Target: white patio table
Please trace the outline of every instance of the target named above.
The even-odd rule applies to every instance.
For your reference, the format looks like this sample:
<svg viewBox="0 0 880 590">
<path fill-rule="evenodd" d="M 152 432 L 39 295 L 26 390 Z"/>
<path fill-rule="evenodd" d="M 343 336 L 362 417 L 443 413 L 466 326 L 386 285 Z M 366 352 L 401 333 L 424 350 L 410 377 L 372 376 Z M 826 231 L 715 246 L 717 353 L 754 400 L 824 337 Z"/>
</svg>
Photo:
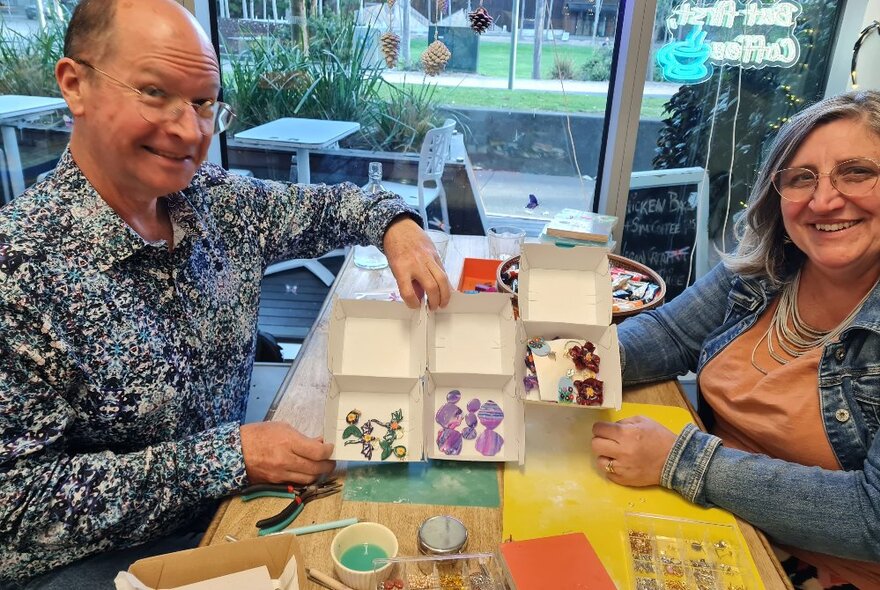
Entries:
<svg viewBox="0 0 880 590">
<path fill-rule="evenodd" d="M 335 145 L 342 139 L 360 130 L 360 124 L 356 122 L 295 118 L 281 118 L 235 134 L 235 138 L 241 145 L 264 149 L 273 148 L 296 148 L 297 182 L 304 184 L 310 184 L 309 150 L 326 148 Z"/>
</svg>

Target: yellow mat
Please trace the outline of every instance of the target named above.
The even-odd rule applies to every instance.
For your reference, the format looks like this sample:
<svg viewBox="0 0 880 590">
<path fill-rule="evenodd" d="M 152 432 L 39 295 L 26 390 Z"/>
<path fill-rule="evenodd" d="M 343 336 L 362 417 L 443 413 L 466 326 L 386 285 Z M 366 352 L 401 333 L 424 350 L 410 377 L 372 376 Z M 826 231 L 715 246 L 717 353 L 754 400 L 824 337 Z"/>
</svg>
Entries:
<svg viewBox="0 0 880 590">
<path fill-rule="evenodd" d="M 645 415 L 678 432 L 693 419 L 685 409 L 643 404 L 623 404 L 621 411 L 607 410 L 596 411 L 539 404 L 528 404 L 526 408 L 526 450 L 524 467 L 507 463 L 504 472 L 503 539 L 520 540 L 579 531 L 585 533 L 619 589 L 631 587 L 633 577 L 630 572 L 625 517 L 625 513 L 641 513 L 734 526 L 742 552 L 743 573 L 752 578 L 749 588 L 764 588 L 753 561 L 732 515 L 720 509 L 705 509 L 689 503 L 676 493 L 659 487 L 631 488 L 613 484 L 597 469 L 591 448 L 592 426 L 596 420 L 615 421 L 632 415 Z"/>
</svg>

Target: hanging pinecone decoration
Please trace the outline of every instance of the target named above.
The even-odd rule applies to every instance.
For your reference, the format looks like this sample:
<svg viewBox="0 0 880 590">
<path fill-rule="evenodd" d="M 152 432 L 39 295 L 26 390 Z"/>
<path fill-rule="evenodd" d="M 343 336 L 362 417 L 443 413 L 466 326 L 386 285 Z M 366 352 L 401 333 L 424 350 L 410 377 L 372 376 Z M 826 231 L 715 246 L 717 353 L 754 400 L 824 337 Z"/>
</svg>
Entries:
<svg viewBox="0 0 880 590">
<path fill-rule="evenodd" d="M 474 11 L 469 13 L 468 17 L 470 21 L 470 25 L 476 34 L 482 34 L 492 26 L 493 19 L 486 9 L 481 5 Z"/>
<path fill-rule="evenodd" d="M 392 69 L 396 67 L 398 59 L 400 42 L 400 37 L 396 34 L 389 30 L 380 36 L 381 50 L 384 56 L 388 68 Z"/>
<path fill-rule="evenodd" d="M 430 44 L 422 55 L 421 59 L 425 73 L 430 76 L 435 76 L 443 70 L 451 57 L 451 52 L 442 41 L 436 40 Z"/>
<path fill-rule="evenodd" d="M 387 8 L 388 6 L 389 11 L 393 8 L 395 1 L 396 0 L 386 0 Z"/>
</svg>

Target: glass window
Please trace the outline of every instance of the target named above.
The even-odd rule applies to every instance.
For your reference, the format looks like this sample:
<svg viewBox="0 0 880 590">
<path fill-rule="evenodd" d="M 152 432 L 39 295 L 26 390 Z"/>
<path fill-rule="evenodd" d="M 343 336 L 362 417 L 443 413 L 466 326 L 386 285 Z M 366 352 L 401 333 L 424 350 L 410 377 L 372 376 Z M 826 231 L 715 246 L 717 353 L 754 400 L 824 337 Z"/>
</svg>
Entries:
<svg viewBox="0 0 880 590">
<path fill-rule="evenodd" d="M 648 70 L 654 72 L 645 85 L 645 100 L 660 85 L 674 90 L 657 111 L 642 114 L 633 172 L 703 168 L 709 173 L 703 198 L 707 207 L 699 229 L 696 222 L 697 184 L 674 187 L 655 195 L 648 206 L 644 193 L 629 201 L 621 253 L 669 273 L 665 278 L 677 287 L 669 290 L 672 296 L 718 260 L 716 249 L 729 252 L 733 247 L 733 218 L 743 210 L 765 148 L 781 124 L 799 110 L 823 97 L 844 3 L 817 0 L 734 3 L 717 1 L 659 0 L 655 22 L 655 42 Z M 688 272 L 697 242 L 697 228 L 708 235 L 706 263 Z M 638 237 L 644 223 L 656 225 L 646 238 Z M 688 234 L 686 241 L 662 232 L 672 232 L 675 228 Z"/>
<path fill-rule="evenodd" d="M 240 114 L 227 142 L 229 165 L 268 178 L 302 178 L 303 159 L 297 160 L 295 142 L 260 143 L 248 130 L 285 117 L 356 122 L 361 129 L 323 147 L 309 149 L 309 178 L 314 182 L 352 181 L 366 185 L 369 160 L 382 161 L 385 180 L 414 185 L 417 181 L 419 153 L 426 132 L 452 118 L 456 127 L 444 176 L 451 229 L 457 233 L 483 234 L 486 226 L 501 218 L 525 225 L 535 236 L 552 215 L 563 208 L 591 209 L 604 131 L 608 89 L 618 17 L 618 2 L 547 0 L 402 0 L 380 3 L 350 1 L 311 2 L 215 0 L 226 98 Z M 678 86 L 659 83 L 642 108 L 657 130 L 662 107 Z M 433 227 L 444 224 L 442 206 L 435 200 L 426 209 Z"/>
<path fill-rule="evenodd" d="M 62 54 L 66 23 L 75 2 L 55 0 L 35 0 L 23 1 L 7 0 L 0 8 L 0 130 L 2 134 L 0 162 L 0 204 L 7 202 L 53 168 L 69 139 L 70 119 L 54 78 L 54 65 Z"/>
</svg>

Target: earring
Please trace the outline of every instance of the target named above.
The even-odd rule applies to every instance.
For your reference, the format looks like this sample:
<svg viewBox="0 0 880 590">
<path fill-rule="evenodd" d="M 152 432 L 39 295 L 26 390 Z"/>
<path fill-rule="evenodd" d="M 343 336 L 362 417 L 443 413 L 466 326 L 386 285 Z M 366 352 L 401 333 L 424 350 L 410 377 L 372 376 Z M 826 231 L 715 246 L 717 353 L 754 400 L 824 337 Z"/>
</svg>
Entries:
<svg viewBox="0 0 880 590">
<path fill-rule="evenodd" d="M 576 344 L 567 350 L 566 354 L 573 362 L 578 371 L 583 371 L 588 370 L 594 373 L 598 373 L 599 369 L 600 357 L 594 353 L 595 347 L 591 342 L 586 341 L 583 346 Z"/>
</svg>

